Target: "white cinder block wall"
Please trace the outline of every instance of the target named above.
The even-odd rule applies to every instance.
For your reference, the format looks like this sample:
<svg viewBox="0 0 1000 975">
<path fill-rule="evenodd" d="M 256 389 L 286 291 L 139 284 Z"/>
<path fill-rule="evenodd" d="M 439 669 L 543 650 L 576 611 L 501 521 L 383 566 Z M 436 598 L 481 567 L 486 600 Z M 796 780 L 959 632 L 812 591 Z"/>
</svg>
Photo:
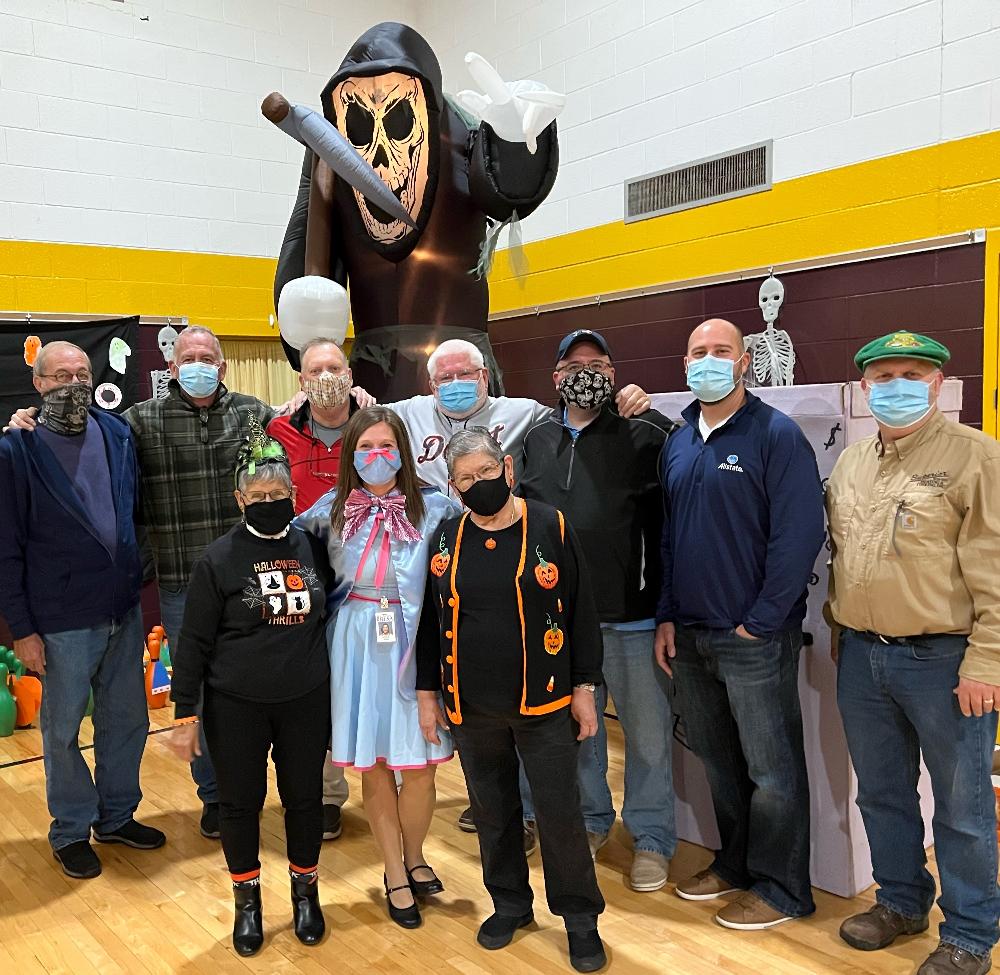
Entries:
<svg viewBox="0 0 1000 975">
<path fill-rule="evenodd" d="M 420 0 L 422 27 L 441 57 L 448 91 L 471 87 L 462 59 L 469 48 L 492 60 L 507 80 L 532 76 L 569 95 L 570 101 L 560 122 L 562 159 L 558 180 L 549 201 L 523 225 L 525 240 L 551 236 L 622 219 L 622 180 L 769 138 L 775 139 L 774 174 L 775 181 L 1000 128 L 1000 0 L 563 0 Z"/>
<path fill-rule="evenodd" d="M 318 107 L 320 91 L 355 38 L 372 23 L 385 19 L 414 20 L 415 0 L 153 0 L 0 0 L 0 238 L 276 256 L 298 182 L 302 149 L 260 117 L 259 102 L 270 90 L 281 90 L 289 99 Z"/>
<path fill-rule="evenodd" d="M 461 58 L 472 48 L 495 62 L 506 78 L 534 77 L 571 96 L 561 123 L 562 166 L 552 197 L 524 226 L 526 240 L 550 236 L 621 219 L 623 179 L 767 138 L 776 140 L 774 177 L 778 180 L 1000 127 L 1000 0 L 368 0 L 0 0 L 0 237 L 268 256 L 276 255 L 297 182 L 300 149 L 259 117 L 259 99 L 272 89 L 314 106 L 323 85 L 359 32 L 381 19 L 402 19 L 423 31 L 440 55 L 448 91 L 470 86 Z"/>
</svg>

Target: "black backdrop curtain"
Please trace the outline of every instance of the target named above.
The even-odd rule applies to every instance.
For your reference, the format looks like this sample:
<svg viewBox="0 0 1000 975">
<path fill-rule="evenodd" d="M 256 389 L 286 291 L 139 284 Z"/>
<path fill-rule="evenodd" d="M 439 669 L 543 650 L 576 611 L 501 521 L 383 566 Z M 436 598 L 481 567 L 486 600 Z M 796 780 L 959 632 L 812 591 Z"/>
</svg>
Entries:
<svg viewBox="0 0 1000 975">
<path fill-rule="evenodd" d="M 32 368 L 25 362 L 25 341 L 31 337 L 37 337 L 43 345 L 55 340 L 68 341 L 82 348 L 90 357 L 93 368 L 95 390 L 106 383 L 115 385 L 122 394 L 121 403 L 112 410 L 119 413 L 135 402 L 139 391 L 140 371 L 138 348 L 139 316 L 81 322 L 63 321 L 0 321 L 0 427 L 6 425 L 7 419 L 16 409 L 27 406 L 39 406 L 41 401 L 32 384 Z M 109 362 L 109 349 L 112 339 L 117 337 L 124 340 L 133 352 L 126 360 L 126 371 L 123 376 L 111 368 Z M 107 399 L 114 391 L 106 390 L 103 395 L 95 395 L 95 402 L 110 409 Z"/>
</svg>

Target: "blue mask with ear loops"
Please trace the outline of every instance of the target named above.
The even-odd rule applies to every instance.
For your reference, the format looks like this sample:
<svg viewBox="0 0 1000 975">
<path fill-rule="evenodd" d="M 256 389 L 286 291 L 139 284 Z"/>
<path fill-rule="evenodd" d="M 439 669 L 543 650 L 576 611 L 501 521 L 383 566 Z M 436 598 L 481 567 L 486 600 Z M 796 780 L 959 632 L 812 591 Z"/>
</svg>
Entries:
<svg viewBox="0 0 1000 975">
<path fill-rule="evenodd" d="M 869 388 L 868 404 L 873 416 L 881 423 L 888 427 L 901 429 L 910 426 L 923 418 L 931 409 L 929 384 L 922 381 L 899 377 L 887 382 L 872 383 Z"/>
<path fill-rule="evenodd" d="M 219 366 L 197 362 L 195 363 L 187 363 L 179 366 L 179 383 L 182 389 L 190 396 L 197 398 L 203 398 L 213 395 L 219 386 Z"/>
<path fill-rule="evenodd" d="M 687 384 L 698 400 L 704 403 L 714 403 L 723 399 L 733 391 L 736 385 L 734 374 L 735 361 L 707 355 L 702 358 L 689 362 L 687 369 Z"/>
<path fill-rule="evenodd" d="M 445 410 L 451 413 L 461 414 L 470 411 L 477 403 L 479 396 L 479 380 L 460 380 L 456 379 L 438 388 L 437 393 L 439 404 Z"/>
</svg>

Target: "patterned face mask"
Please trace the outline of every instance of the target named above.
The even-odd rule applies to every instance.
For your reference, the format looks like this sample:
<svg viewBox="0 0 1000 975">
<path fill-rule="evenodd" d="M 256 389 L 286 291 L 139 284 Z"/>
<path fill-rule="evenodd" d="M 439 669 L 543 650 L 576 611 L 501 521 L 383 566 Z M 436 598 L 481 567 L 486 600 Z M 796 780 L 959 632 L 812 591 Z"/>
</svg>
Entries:
<svg viewBox="0 0 1000 975">
<path fill-rule="evenodd" d="M 558 388 L 561 397 L 568 405 L 572 405 L 584 410 L 594 410 L 599 408 L 611 398 L 613 387 L 611 378 L 598 370 L 587 367 L 574 374 L 565 376 L 560 380 Z"/>
<path fill-rule="evenodd" d="M 54 432 L 63 435 L 78 435 L 83 433 L 87 427 L 88 410 L 93 400 L 93 385 L 82 383 L 73 383 L 54 388 L 43 394 L 43 403 L 38 422 Z"/>
<path fill-rule="evenodd" d="M 319 377 L 303 380 L 303 389 L 310 403 L 323 409 L 328 409 L 342 406 L 348 399 L 351 387 L 351 376 L 347 373 L 335 374 L 327 372 L 322 372 Z"/>
</svg>

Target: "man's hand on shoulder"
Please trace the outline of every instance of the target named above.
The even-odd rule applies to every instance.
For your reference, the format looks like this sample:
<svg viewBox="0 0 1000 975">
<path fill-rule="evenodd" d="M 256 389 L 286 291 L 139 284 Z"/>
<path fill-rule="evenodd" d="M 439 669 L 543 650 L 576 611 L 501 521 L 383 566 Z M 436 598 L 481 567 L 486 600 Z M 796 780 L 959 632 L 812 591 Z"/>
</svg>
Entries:
<svg viewBox="0 0 1000 975">
<path fill-rule="evenodd" d="M 373 406 L 378 405 L 377 399 L 369 393 L 362 387 L 356 386 L 351 388 L 351 395 L 355 400 L 359 409 L 363 409 Z"/>
<path fill-rule="evenodd" d="M 615 399 L 619 414 L 624 418 L 630 418 L 648 412 L 651 407 L 651 400 L 648 394 L 640 387 L 634 384 L 630 384 L 620 389 Z"/>
</svg>

